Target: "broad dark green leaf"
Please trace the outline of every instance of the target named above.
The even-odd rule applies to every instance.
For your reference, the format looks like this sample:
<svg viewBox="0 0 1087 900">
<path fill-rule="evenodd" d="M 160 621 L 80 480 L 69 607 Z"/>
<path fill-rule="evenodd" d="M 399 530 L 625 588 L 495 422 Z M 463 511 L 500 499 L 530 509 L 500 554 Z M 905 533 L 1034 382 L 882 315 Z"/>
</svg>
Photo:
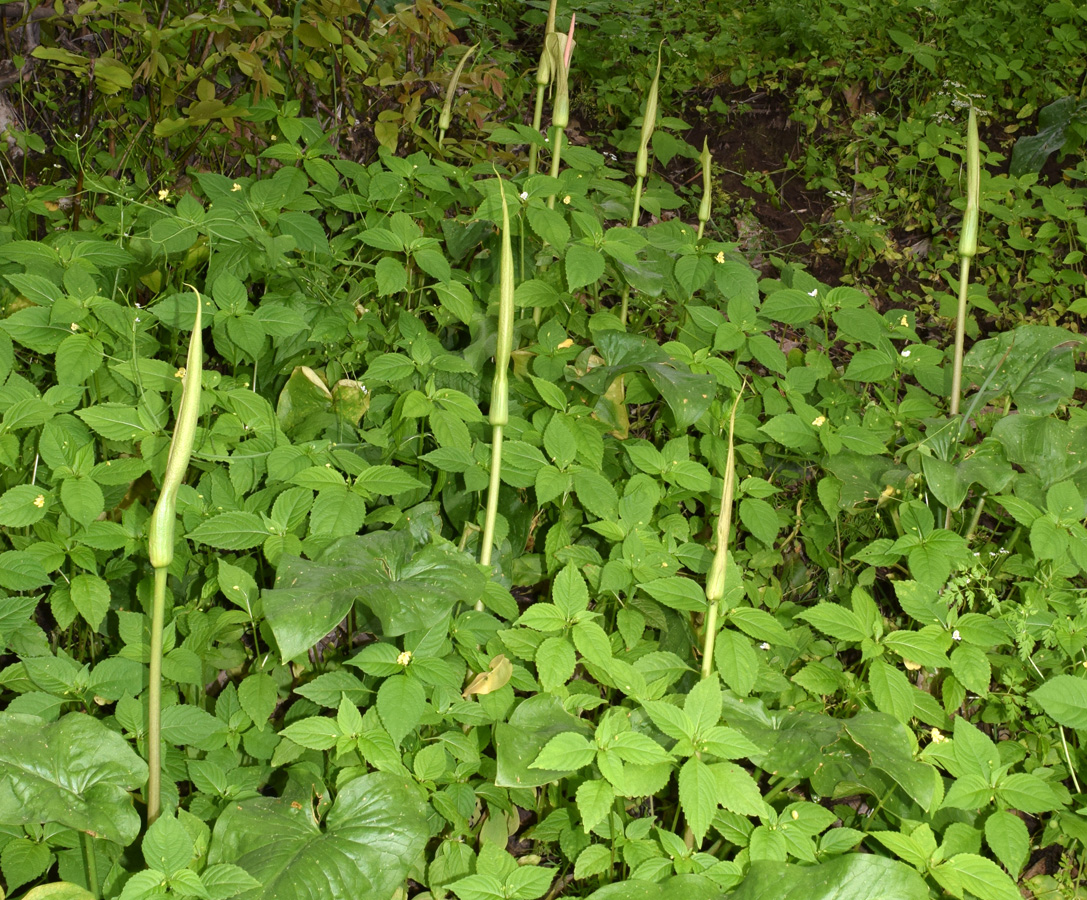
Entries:
<svg viewBox="0 0 1087 900">
<path fill-rule="evenodd" d="M 262 887 L 239 894 L 239 900 L 282 900 L 305 897 L 311 900 L 388 900 L 402 884 L 429 836 L 425 806 L 414 786 L 391 774 L 375 773 L 350 781 L 340 791 L 328 815 L 324 830 L 313 820 L 310 808 L 278 799 L 260 798 L 229 804 L 216 823 L 209 852 L 209 863 L 235 863 L 259 881 Z"/>
<path fill-rule="evenodd" d="M 970 402 L 986 403 L 995 398 L 1010 394 L 1018 410 L 1027 415 L 1047 415 L 1072 397 L 1075 387 L 1074 350 L 1082 345 L 1084 338 L 1063 328 L 1051 326 L 1023 325 L 1013 330 L 975 343 L 966 355 L 963 365 L 963 376 L 982 387 L 979 396 L 972 397 Z"/>
<path fill-rule="evenodd" d="M 485 590 L 486 578 L 471 557 L 441 539 L 418 548 L 409 533 L 388 531 L 343 537 L 330 544 L 311 561 L 294 556 L 284 556 L 278 568 L 275 588 L 262 592 L 265 613 L 285 661 L 300 656 L 338 625 L 356 601 L 376 615 L 386 636 L 394 636 L 433 624 L 457 604 L 473 606 Z"/>
<path fill-rule="evenodd" d="M 697 421 L 708 408 L 714 396 L 716 387 L 713 376 L 692 374 L 682 362 L 671 357 L 655 343 L 644 337 L 617 331 L 605 331 L 596 335 L 596 344 L 608 365 L 595 368 L 577 382 L 597 395 L 602 395 L 617 377 L 631 371 L 644 371 L 675 417 L 678 429 L 682 430 Z"/>
<path fill-rule="evenodd" d="M 753 863 L 740 887 L 730 896 L 730 900 L 923 900 L 931 895 L 921 876 L 913 869 L 899 862 L 870 854 L 847 854 L 814 866 L 803 866 L 764 861 Z"/>
<path fill-rule="evenodd" d="M 563 709 L 561 700 L 552 695 L 538 694 L 522 702 L 506 722 L 495 725 L 495 739 L 497 758 L 496 784 L 501 787 L 538 787 L 556 780 L 568 773 L 563 771 L 529 768 L 548 742 L 557 735 L 566 732 L 575 732 L 587 738 L 592 736 L 592 730 L 587 724 L 571 715 Z"/>
<path fill-rule="evenodd" d="M 666 878 L 660 882 L 629 880 L 606 885 L 589 895 L 589 900 L 718 900 L 721 896 L 721 887 L 710 879 L 700 875 L 679 875 Z"/>
<path fill-rule="evenodd" d="M 148 768 L 119 734 L 109 729 L 98 720 L 80 713 L 71 713 L 48 726 L 36 717 L 0 713 L 0 821 L 10 824 L 58 824 L 126 845 L 132 842 L 139 833 L 140 821 L 129 792 L 145 784 Z"/>
</svg>

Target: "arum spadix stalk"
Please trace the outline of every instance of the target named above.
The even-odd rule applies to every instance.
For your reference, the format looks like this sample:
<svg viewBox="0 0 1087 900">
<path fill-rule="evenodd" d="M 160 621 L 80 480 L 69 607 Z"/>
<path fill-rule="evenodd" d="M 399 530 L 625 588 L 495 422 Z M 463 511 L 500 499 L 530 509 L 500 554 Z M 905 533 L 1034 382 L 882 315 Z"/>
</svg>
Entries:
<svg viewBox="0 0 1087 900">
<path fill-rule="evenodd" d="M 551 142 L 552 153 L 550 174 L 554 179 L 558 177 L 561 160 L 562 141 L 565 129 L 569 123 L 568 73 L 573 49 L 575 45 L 573 38 L 576 16 L 572 14 L 569 31 L 565 37 L 555 32 L 548 35 L 546 39 L 551 49 L 552 57 L 551 63 L 555 85 L 554 104 L 552 115 Z M 551 194 L 548 199 L 548 208 L 554 208 L 555 195 Z"/>
<path fill-rule="evenodd" d="M 478 43 L 468 48 L 461 58 L 453 72 L 448 85 L 446 94 L 439 119 L 439 147 L 443 144 L 446 132 L 451 123 L 452 111 L 452 105 L 458 83 L 466 63 L 473 52 L 479 47 Z"/>
<path fill-rule="evenodd" d="M 980 167 L 979 141 L 975 110 L 971 107 L 968 120 L 966 157 L 967 175 L 966 207 L 959 242 L 960 272 L 950 403 L 950 415 L 957 416 L 960 408 L 968 286 L 971 261 L 976 256 L 979 224 Z M 948 507 L 945 516 L 945 528 L 951 528 L 952 509 Z"/>
<path fill-rule="evenodd" d="M 648 91 L 635 167 L 636 178 L 630 227 L 636 227 L 640 218 L 641 199 L 644 181 L 648 172 L 648 149 L 656 123 L 663 42 L 658 46 L 658 58 L 655 74 Z M 624 290 L 621 304 L 620 321 L 625 325 L 627 320 L 630 289 L 628 285 Z"/>
<path fill-rule="evenodd" d="M 720 510 L 716 531 L 716 548 L 709 572 L 705 590 L 708 608 L 705 624 L 701 678 L 707 678 L 712 673 L 715 643 L 718 627 L 719 605 L 724 595 L 735 481 L 735 459 L 734 438 L 736 413 L 746 384 L 746 380 L 738 392 L 731 409 L 728 426 L 727 454 Z"/>
<path fill-rule="evenodd" d="M 194 289 L 197 296 L 196 316 L 190 341 L 182 384 L 182 395 L 159 498 L 149 522 L 148 533 L 149 558 L 154 571 L 154 584 L 150 644 L 148 733 L 148 758 L 149 772 L 147 796 L 148 822 L 153 823 L 161 812 L 161 695 L 163 637 L 167 572 L 174 555 L 177 495 L 189 465 L 199 414 L 202 373 L 202 298 Z"/>
<path fill-rule="evenodd" d="M 544 44 L 536 74 L 536 82 L 537 86 L 533 119 L 533 130 L 538 134 L 541 126 L 543 105 L 546 89 L 551 82 L 551 63 L 550 52 L 547 45 L 547 36 L 554 32 L 557 0 L 551 0 L 544 35 Z M 538 148 L 536 144 L 532 144 L 529 149 L 529 163 L 528 172 L 530 176 L 536 174 L 538 165 Z"/>
<path fill-rule="evenodd" d="M 966 156 L 967 170 L 967 203 L 959 240 L 960 277 L 955 340 L 955 351 L 950 404 L 950 412 L 953 416 L 959 413 L 964 347 L 964 338 L 970 265 L 977 251 L 979 218 L 980 170 L 979 142 L 975 110 L 971 108 L 969 114 Z"/>
<path fill-rule="evenodd" d="M 704 137 L 704 143 L 700 158 L 702 168 L 703 192 L 698 213 L 699 226 L 698 231 L 698 238 L 702 239 L 705 226 L 711 215 L 712 192 L 711 175 L 711 169 L 712 157 L 708 149 L 708 138 Z"/>
<path fill-rule="evenodd" d="M 509 422 L 509 397 L 508 374 L 513 344 L 514 296 L 514 269 L 508 210 L 502 180 L 499 175 L 499 186 L 502 209 L 502 231 L 501 236 L 499 309 L 495 361 L 495 374 L 492 386 L 489 421 L 492 426 L 492 445 L 490 477 L 480 556 L 480 563 L 487 568 L 491 565 L 501 472 L 501 452 L 504 426 Z M 477 605 L 477 609 L 482 609 L 482 600 Z"/>
</svg>

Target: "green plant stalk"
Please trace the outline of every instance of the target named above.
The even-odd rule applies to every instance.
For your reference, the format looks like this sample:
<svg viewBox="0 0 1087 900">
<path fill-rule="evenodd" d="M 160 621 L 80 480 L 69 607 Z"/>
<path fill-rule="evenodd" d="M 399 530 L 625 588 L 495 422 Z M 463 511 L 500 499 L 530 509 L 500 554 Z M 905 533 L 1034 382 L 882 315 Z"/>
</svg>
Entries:
<svg viewBox="0 0 1087 900">
<path fill-rule="evenodd" d="M 478 48 L 479 43 L 473 45 L 463 54 L 450 79 L 443 105 L 439 118 L 439 147 L 443 145 L 446 132 L 451 123 L 452 111 L 452 105 L 458 83 L 466 63 L 473 52 Z"/>
<path fill-rule="evenodd" d="M 713 657 L 717 632 L 720 601 L 724 597 L 727 563 L 727 555 L 730 536 L 735 484 L 735 449 L 734 445 L 736 413 L 746 384 L 746 379 L 735 397 L 729 417 L 727 455 L 719 517 L 716 530 L 716 546 L 705 589 L 708 608 L 705 628 L 701 677 L 708 678 L 713 670 Z"/>
<path fill-rule="evenodd" d="M 957 415 L 960 407 L 965 325 L 970 264 L 977 251 L 979 218 L 980 162 L 979 142 L 975 110 L 971 107 L 968 123 L 967 150 L 967 203 L 959 242 L 960 276 L 955 341 L 953 376 L 950 401 L 950 412 L 952 416 Z"/>
<path fill-rule="evenodd" d="M 495 361 L 496 369 L 492 389 L 489 420 L 493 430 L 490 477 L 479 561 L 484 567 L 491 567 L 501 470 L 501 450 L 504 426 L 509 422 L 509 399 L 508 370 L 512 354 L 514 307 L 514 266 L 508 209 L 502 180 L 499 175 L 499 186 L 502 205 L 502 232 L 501 236 L 499 309 Z M 482 601 L 478 601 L 476 609 L 482 610 Z"/>
<path fill-rule="evenodd" d="M 967 302 L 971 260 L 976 256 L 979 224 L 980 165 L 979 142 L 975 109 L 971 107 L 969 115 L 966 153 L 967 171 L 967 202 L 959 243 L 960 271 L 951 391 L 949 410 L 952 417 L 959 415 L 961 400 Z M 945 515 L 945 528 L 951 528 L 952 512 L 949 508 Z"/>
<path fill-rule="evenodd" d="M 202 299 L 196 289 L 197 311 L 188 350 L 181 400 L 160 494 L 149 523 L 148 534 L 149 559 L 154 569 L 154 585 L 150 642 L 148 737 L 148 759 L 149 771 L 147 795 L 148 821 L 151 825 L 161 813 L 161 716 L 162 654 L 167 572 L 174 555 L 177 495 L 190 461 L 199 414 L 202 372 Z"/>
<path fill-rule="evenodd" d="M 554 27 L 556 14 L 557 0 L 551 0 L 544 35 L 544 44 L 536 74 L 536 81 L 537 85 L 532 128 L 538 135 L 541 127 L 543 106 L 546 89 L 551 82 L 551 74 L 550 55 L 547 45 L 547 36 L 554 32 Z M 529 157 L 528 174 L 533 175 L 537 173 L 538 165 L 538 147 L 535 143 L 529 147 Z"/>
<path fill-rule="evenodd" d="M 630 228 L 637 227 L 640 218 L 641 200 L 645 178 L 648 172 L 648 149 L 656 123 L 663 44 L 663 40 L 658 48 L 657 66 L 647 96 L 635 166 L 635 183 Z M 620 321 L 625 326 L 627 322 L 630 291 L 628 284 L 624 289 L 621 300 Z"/>
<path fill-rule="evenodd" d="M 94 848 L 93 839 L 89 833 L 82 832 L 80 836 L 85 873 L 89 891 L 95 900 L 99 900 L 101 894 Z"/>
</svg>

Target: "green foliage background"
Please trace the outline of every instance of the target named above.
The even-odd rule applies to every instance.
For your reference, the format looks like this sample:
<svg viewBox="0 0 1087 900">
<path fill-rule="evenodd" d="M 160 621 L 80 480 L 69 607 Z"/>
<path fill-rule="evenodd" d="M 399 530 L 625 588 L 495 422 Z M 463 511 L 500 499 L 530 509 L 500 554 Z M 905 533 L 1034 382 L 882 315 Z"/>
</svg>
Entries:
<svg viewBox="0 0 1087 900">
<path fill-rule="evenodd" d="M 1081 784 L 1087 728 L 1087 423 L 1081 330 L 1087 243 L 1084 71 L 1087 17 L 1076 3 L 1011 0 L 970 8 L 934 3 L 613 4 L 599 0 L 559 5 L 557 30 L 578 15 L 569 91 L 574 120 L 557 175 L 527 175 L 529 145 L 549 164 L 555 137 L 527 128 L 547 3 L 149 5 L 91 1 L 75 8 L 2 6 L 8 53 L 0 256 L 0 898 L 154 897 L 480 900 L 776 898 L 1077 897 L 1087 828 Z M 197 303 L 206 329 L 200 414 L 168 579 L 162 727 L 165 815 L 146 825 L 151 582 L 146 529 L 163 478 Z M 799 138 L 779 169 L 712 170 L 712 214 L 698 233 L 698 142 L 747 117 L 767 96 Z M 948 413 L 967 107 L 982 119 L 981 233 L 968 309 L 962 416 Z M 503 199 L 504 180 L 515 281 L 514 339 L 492 565 L 478 564 L 490 473 Z M 742 223 L 789 202 L 796 182 L 820 201 L 795 246 L 750 247 Z M 720 618 L 709 615 L 706 591 L 729 456 L 728 414 L 736 400 L 734 505 Z M 660 114 L 635 224 L 630 171 L 661 38 Z M 449 136 L 436 137 L 446 81 L 470 44 L 480 45 L 460 77 Z"/>
</svg>

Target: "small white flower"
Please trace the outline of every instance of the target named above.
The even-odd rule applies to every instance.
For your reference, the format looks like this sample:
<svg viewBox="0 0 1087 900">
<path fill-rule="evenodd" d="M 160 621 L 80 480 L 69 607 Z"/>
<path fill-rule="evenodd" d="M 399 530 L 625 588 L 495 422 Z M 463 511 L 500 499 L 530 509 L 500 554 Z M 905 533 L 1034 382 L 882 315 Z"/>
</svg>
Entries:
<svg viewBox="0 0 1087 900">
<path fill-rule="evenodd" d="M 242 186 L 238 183 L 234 181 L 231 188 L 231 192 L 236 192 L 242 190 Z"/>
<path fill-rule="evenodd" d="M 904 358 L 909 358 L 911 354 L 911 350 L 905 349 L 901 351 L 901 356 Z"/>
<path fill-rule="evenodd" d="M 412 654 L 408 649 L 398 654 L 396 661 L 399 665 L 406 666 L 411 662 Z"/>
<path fill-rule="evenodd" d="M 953 641 L 961 641 L 961 636 L 959 630 L 955 629 L 952 634 Z"/>
<path fill-rule="evenodd" d="M 815 427 L 820 427 L 826 423 L 826 416 L 821 415 L 814 419 L 811 424 Z"/>
<path fill-rule="evenodd" d="M 169 197 L 170 193 L 168 189 L 162 189 L 157 192 L 158 200 L 162 201 L 166 201 Z"/>
<path fill-rule="evenodd" d="M 808 292 L 808 296 L 812 297 L 816 297 L 816 296 L 818 292 L 818 288 L 815 288 Z"/>
<path fill-rule="evenodd" d="M 524 201 L 528 199 L 528 195 L 527 191 L 523 191 L 520 195 L 520 200 Z"/>
<path fill-rule="evenodd" d="M 768 642 L 764 642 L 760 644 L 760 649 L 764 650 L 768 650 L 770 649 L 770 645 Z"/>
<path fill-rule="evenodd" d="M 70 326 L 70 330 L 73 332 L 77 332 L 79 330 L 79 326 L 77 323 L 73 322 Z"/>
</svg>

